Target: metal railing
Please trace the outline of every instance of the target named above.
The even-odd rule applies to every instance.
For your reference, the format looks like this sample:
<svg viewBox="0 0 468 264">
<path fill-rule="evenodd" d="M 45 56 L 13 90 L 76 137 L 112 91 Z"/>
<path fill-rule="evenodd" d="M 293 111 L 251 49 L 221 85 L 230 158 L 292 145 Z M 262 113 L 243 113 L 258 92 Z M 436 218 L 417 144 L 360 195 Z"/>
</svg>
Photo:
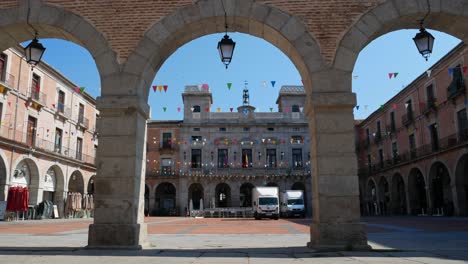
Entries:
<svg viewBox="0 0 468 264">
<path fill-rule="evenodd" d="M 178 148 L 178 144 L 176 142 L 172 142 L 172 140 L 163 140 L 159 145 L 159 149 L 160 151 L 167 150 L 177 150 Z"/>
<path fill-rule="evenodd" d="M 84 115 L 79 115 L 78 118 L 77 123 L 78 121 L 78 124 L 86 128 L 89 128 L 89 119 L 84 117 Z"/>
<path fill-rule="evenodd" d="M 71 117 L 72 112 L 70 107 L 66 107 L 64 104 L 58 103 L 57 106 L 57 113 L 67 118 L 68 119 L 72 118 Z"/>
<path fill-rule="evenodd" d="M 10 74 L 7 72 L 6 72 L 2 75 L 0 72 L 0 87 L 2 88 L 4 87 L 10 89 L 10 90 L 14 88 L 15 78 L 12 74 Z"/>
<path fill-rule="evenodd" d="M 447 150 L 461 145 L 468 144 L 468 129 L 464 129 L 457 134 L 453 134 L 438 140 L 436 149 L 434 149 L 434 144 L 432 143 L 423 145 L 417 148 L 401 153 L 397 155 L 393 158 L 384 162 L 383 165 L 380 163 L 367 167 L 363 166 L 357 170 L 361 175 L 365 175 L 375 173 L 395 166 L 401 163 L 410 162 L 424 157 L 433 155 Z"/>
<path fill-rule="evenodd" d="M 7 139 L 16 143 L 35 149 L 39 149 L 48 152 L 62 155 L 63 156 L 69 158 L 77 159 L 86 163 L 95 165 L 95 159 L 94 155 L 90 155 L 78 152 L 74 149 L 68 148 L 62 145 L 58 145 L 54 142 L 42 138 L 45 137 L 43 128 L 35 128 L 30 132 L 26 132 L 26 133 L 21 130 L 14 130 L 13 126 L 1 125 L 0 128 L 0 138 Z M 53 136 L 53 133 L 50 133 L 49 136 Z"/>
<path fill-rule="evenodd" d="M 37 87 L 32 87 L 31 85 L 31 88 L 28 94 L 29 101 L 30 100 L 31 100 L 44 106 L 47 104 L 47 95 L 39 90 Z"/>
<path fill-rule="evenodd" d="M 425 106 L 424 104 L 423 113 L 426 114 L 432 112 L 430 111 L 435 111 L 437 110 L 436 103 L 437 99 L 435 98 L 431 98 L 427 100 Z"/>
<path fill-rule="evenodd" d="M 402 116 L 402 124 L 406 126 L 412 123 L 414 119 L 413 113 L 412 111 Z"/>
</svg>

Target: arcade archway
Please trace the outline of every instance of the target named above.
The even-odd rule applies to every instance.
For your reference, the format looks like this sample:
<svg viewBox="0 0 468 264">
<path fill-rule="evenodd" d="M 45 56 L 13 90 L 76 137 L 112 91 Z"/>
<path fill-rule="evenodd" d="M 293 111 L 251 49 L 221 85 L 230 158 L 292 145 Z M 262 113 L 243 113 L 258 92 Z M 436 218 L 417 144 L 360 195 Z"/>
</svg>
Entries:
<svg viewBox="0 0 468 264">
<path fill-rule="evenodd" d="M 455 172 L 456 189 L 458 201 L 458 215 L 464 216 L 468 216 L 468 154 L 464 154 L 458 161 Z"/>
<path fill-rule="evenodd" d="M 187 208 L 195 210 L 200 210 L 203 206 L 205 202 L 203 199 L 204 197 L 204 191 L 203 186 L 199 183 L 194 183 L 192 184 L 191 184 L 188 190 L 189 194 L 189 198 L 187 202 L 189 206 Z"/>
<path fill-rule="evenodd" d="M 428 210 L 426 186 L 425 180 L 421 171 L 417 168 L 413 168 L 410 172 L 408 179 L 408 189 L 411 214 L 415 215 L 422 214 L 427 214 Z"/>
<path fill-rule="evenodd" d="M 398 173 L 397 173 L 393 175 L 392 182 L 392 190 L 391 199 L 392 197 L 391 206 L 392 214 L 399 215 L 403 215 L 407 214 L 407 207 L 406 192 L 405 183 L 402 176 Z"/>
<path fill-rule="evenodd" d="M 451 181 L 448 169 L 443 163 L 439 162 L 435 162 L 431 167 L 429 174 L 429 187 L 431 192 L 431 196 L 432 214 L 441 215 L 445 215 L 452 216 L 454 213 L 454 208 Z"/>
<path fill-rule="evenodd" d="M 240 206 L 243 207 L 252 207 L 252 191 L 255 187 L 253 184 L 249 183 L 243 183 L 240 187 Z"/>
<path fill-rule="evenodd" d="M 220 183 L 216 186 L 215 191 L 215 196 L 216 194 L 215 203 L 216 207 L 222 207 L 220 208 L 227 207 L 231 207 L 231 189 L 229 185 L 225 183 Z"/>
<path fill-rule="evenodd" d="M 162 216 L 173 215 L 175 214 L 176 206 L 176 187 L 172 183 L 164 182 L 159 184 L 156 188 L 155 193 L 155 205 L 154 209 L 150 213 L 151 215 Z M 148 199 L 149 197 L 149 189 L 148 191 Z"/>
</svg>

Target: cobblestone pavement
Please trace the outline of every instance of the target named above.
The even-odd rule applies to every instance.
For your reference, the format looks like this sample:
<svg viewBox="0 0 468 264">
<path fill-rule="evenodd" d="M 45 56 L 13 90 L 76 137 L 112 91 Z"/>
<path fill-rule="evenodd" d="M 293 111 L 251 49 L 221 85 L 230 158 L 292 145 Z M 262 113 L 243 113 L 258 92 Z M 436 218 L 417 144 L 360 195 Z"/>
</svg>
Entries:
<svg viewBox="0 0 468 264">
<path fill-rule="evenodd" d="M 87 242 L 87 229 L 92 220 L 88 219 L 47 220 L 35 221 L 0 222 L 0 263 L 56 263 L 60 262 L 75 263 L 184 263 L 305 263 L 433 263 L 468 263 L 468 218 L 416 217 L 375 217 L 362 219 L 367 225 L 369 241 L 374 250 L 366 252 L 316 252 L 305 247 L 309 239 L 309 227 L 310 219 L 288 219 L 256 221 L 252 219 L 207 219 L 151 217 L 146 219 L 149 233 L 148 239 L 150 244 L 143 251 L 121 251 L 111 250 L 99 251 L 83 249 Z"/>
</svg>

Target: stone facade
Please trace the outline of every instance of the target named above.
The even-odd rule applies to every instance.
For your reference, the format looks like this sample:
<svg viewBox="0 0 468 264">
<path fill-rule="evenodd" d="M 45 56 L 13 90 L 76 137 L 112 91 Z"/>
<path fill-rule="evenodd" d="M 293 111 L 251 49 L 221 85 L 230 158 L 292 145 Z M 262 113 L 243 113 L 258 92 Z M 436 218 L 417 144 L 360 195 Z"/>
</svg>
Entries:
<svg viewBox="0 0 468 264">
<path fill-rule="evenodd" d="M 211 108 L 213 101 L 209 88 L 194 86 L 186 86 L 183 96 L 184 106 L 184 119 L 180 121 L 148 121 L 147 183 L 149 212 L 156 214 L 185 214 L 191 199 L 195 210 L 200 208 L 200 199 L 203 199 L 203 208 L 224 207 L 251 207 L 251 189 L 255 186 L 278 186 L 280 190 L 300 189 L 304 191 L 306 199 L 311 197 L 309 136 L 308 123 L 304 114 L 305 92 L 302 86 L 282 86 L 277 100 L 278 112 L 256 112 L 255 107 L 248 105 L 248 100 L 241 106 L 231 112 L 218 112 Z M 308 199 L 306 203 L 307 213 L 311 215 L 312 205 Z"/>
<path fill-rule="evenodd" d="M 468 76 L 468 68 L 465 63 L 468 59 L 468 47 L 462 42 L 432 67 L 386 103 L 383 108 L 376 111 L 356 126 L 360 184 L 361 212 L 366 215 L 412 214 L 417 215 L 468 215 L 468 134 L 466 77 Z"/>
<path fill-rule="evenodd" d="M 3 51 L 0 55 L 0 189 L 0 201 L 6 201 L 9 186 L 27 186 L 30 191 L 30 205 L 36 205 L 44 200 L 53 201 L 58 207 L 60 217 L 64 217 L 64 204 L 68 192 L 93 193 L 93 177 L 96 173 L 95 162 L 95 152 L 98 142 L 95 123 L 99 113 L 95 107 L 95 99 L 75 88 L 78 86 L 70 81 L 50 66 L 43 62 L 32 69 L 26 62 L 21 47 L 16 47 Z"/>
</svg>

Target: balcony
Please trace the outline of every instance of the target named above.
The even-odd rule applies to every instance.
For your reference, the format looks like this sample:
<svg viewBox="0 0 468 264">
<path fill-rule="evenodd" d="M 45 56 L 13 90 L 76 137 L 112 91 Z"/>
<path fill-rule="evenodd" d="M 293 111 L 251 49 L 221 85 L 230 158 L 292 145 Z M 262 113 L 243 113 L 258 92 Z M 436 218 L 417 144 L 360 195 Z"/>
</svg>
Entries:
<svg viewBox="0 0 468 264">
<path fill-rule="evenodd" d="M 466 89 L 461 67 L 457 67 L 453 69 L 453 77 L 452 81 L 448 87 L 447 90 L 447 95 L 448 99 L 454 100 L 457 97 L 464 94 Z"/>
<path fill-rule="evenodd" d="M 412 111 L 402 116 L 402 124 L 406 126 L 409 126 L 414 120 L 413 113 Z"/>
<path fill-rule="evenodd" d="M 77 122 L 78 126 L 79 126 L 84 129 L 88 129 L 89 127 L 89 119 L 84 117 L 83 115 L 79 115 L 78 118 Z"/>
<path fill-rule="evenodd" d="M 33 107 L 34 109 L 39 110 L 47 104 L 47 95 L 39 90 L 37 87 L 31 87 L 31 88 L 28 95 L 28 101 L 29 105 Z"/>
<path fill-rule="evenodd" d="M 382 137 L 381 133 L 376 133 L 374 139 L 374 144 L 378 144 L 382 141 Z"/>
<path fill-rule="evenodd" d="M 386 129 L 390 134 L 392 134 L 396 132 L 396 128 L 395 124 L 390 124 L 392 125 L 388 125 L 387 124 Z"/>
<path fill-rule="evenodd" d="M 0 93 L 2 93 L 5 95 L 7 95 L 9 91 L 14 89 L 14 84 L 15 80 L 14 76 L 8 73 L 5 73 L 4 76 L 1 76 L 0 74 Z"/>
<path fill-rule="evenodd" d="M 71 118 L 71 108 L 64 105 L 60 103 L 57 104 L 57 109 L 55 114 L 59 117 L 60 117 L 66 120 Z"/>
<path fill-rule="evenodd" d="M 437 107 L 436 105 L 437 99 L 435 98 L 431 98 L 427 100 L 425 106 L 424 104 L 423 112 L 425 115 L 429 115 L 431 112 L 435 112 L 437 111 Z"/>
<path fill-rule="evenodd" d="M 167 141 L 162 140 L 164 141 L 160 142 L 158 150 L 162 153 L 172 153 L 178 149 L 178 145 L 170 140 L 165 140 Z"/>
</svg>

